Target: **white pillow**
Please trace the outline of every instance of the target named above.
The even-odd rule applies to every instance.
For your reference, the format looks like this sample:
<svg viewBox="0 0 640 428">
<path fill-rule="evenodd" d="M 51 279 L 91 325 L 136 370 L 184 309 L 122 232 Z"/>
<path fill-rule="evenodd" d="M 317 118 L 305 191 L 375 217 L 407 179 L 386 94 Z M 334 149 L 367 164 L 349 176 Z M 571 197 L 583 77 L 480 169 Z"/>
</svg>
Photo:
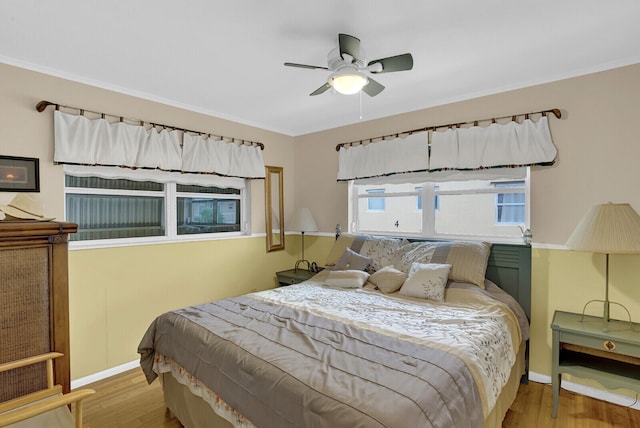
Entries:
<svg viewBox="0 0 640 428">
<path fill-rule="evenodd" d="M 408 296 L 433 300 L 438 301 L 444 301 L 445 288 L 447 283 L 449 273 L 451 269 L 451 265 L 447 264 L 435 264 L 431 263 L 423 264 L 414 262 L 411 266 L 407 279 L 400 289 L 399 294 Z"/>
<path fill-rule="evenodd" d="M 361 288 L 365 283 L 369 277 L 369 273 L 359 270 L 341 270 L 337 271 L 330 271 L 325 281 L 326 285 L 344 288 Z"/>
<path fill-rule="evenodd" d="M 375 285 L 378 289 L 384 293 L 392 293 L 401 288 L 407 277 L 407 274 L 397 269 L 392 265 L 390 266 L 386 266 L 376 272 L 369 277 L 369 282 Z"/>
</svg>

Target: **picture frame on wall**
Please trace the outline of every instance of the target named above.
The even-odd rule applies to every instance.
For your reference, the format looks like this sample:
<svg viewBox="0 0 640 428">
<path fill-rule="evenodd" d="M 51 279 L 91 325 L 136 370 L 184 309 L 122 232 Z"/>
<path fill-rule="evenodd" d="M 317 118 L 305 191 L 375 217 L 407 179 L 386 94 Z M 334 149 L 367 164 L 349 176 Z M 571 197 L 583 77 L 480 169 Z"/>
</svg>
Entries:
<svg viewBox="0 0 640 428">
<path fill-rule="evenodd" d="M 32 158 L 8 156 L 4 156 L 0 155 L 0 191 L 19 192 L 40 192 L 39 173 L 39 158 Z"/>
</svg>

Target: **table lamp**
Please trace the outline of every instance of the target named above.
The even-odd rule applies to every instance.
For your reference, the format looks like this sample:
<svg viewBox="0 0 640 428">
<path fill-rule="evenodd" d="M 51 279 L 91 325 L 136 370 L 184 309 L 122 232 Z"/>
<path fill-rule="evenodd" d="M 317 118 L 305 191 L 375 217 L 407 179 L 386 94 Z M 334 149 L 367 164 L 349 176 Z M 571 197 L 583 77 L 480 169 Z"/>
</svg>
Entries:
<svg viewBox="0 0 640 428">
<path fill-rule="evenodd" d="M 304 258 L 304 236 L 305 232 L 317 231 L 318 229 L 317 225 L 309 209 L 307 208 L 298 208 L 296 211 L 289 225 L 289 229 L 295 231 L 300 231 L 302 235 L 302 258 L 296 261 L 295 270 L 298 270 L 301 264 L 307 264 L 307 270 L 310 270 L 311 266 L 310 262 Z"/>
<path fill-rule="evenodd" d="M 640 215 L 627 203 L 620 204 L 608 203 L 594 206 L 586 213 L 573 232 L 566 243 L 567 247 L 571 249 L 605 254 L 606 259 L 605 272 L 605 300 L 592 300 L 586 303 L 582 313 L 591 302 L 602 302 L 604 306 L 603 311 L 603 331 L 608 331 L 610 305 L 614 304 L 620 306 L 629 314 L 628 310 L 622 304 L 609 301 L 609 255 L 616 253 L 626 254 L 635 253 L 640 253 Z"/>
</svg>

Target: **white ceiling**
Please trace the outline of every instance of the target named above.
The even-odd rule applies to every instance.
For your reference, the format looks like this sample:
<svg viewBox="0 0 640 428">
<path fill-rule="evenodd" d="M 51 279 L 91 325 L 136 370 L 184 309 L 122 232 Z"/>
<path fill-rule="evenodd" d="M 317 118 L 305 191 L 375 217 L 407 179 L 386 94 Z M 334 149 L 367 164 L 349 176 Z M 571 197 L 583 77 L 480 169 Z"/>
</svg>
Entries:
<svg viewBox="0 0 640 428">
<path fill-rule="evenodd" d="M 325 0 L 321 1 L 301 0 L 141 0 L 119 1 L 73 0 L 1 0 L 0 5 L 0 62 L 11 64 L 294 136 L 484 95 L 640 62 L 640 0 L 543 0 L 533 1 L 503 0 Z M 359 37 L 369 60 L 410 52 L 414 58 L 414 70 L 376 75 L 376 80 L 387 87 L 380 95 L 372 98 L 362 94 L 362 120 L 360 116 L 360 96 L 329 92 L 313 97 L 307 95 L 327 81 L 328 71 L 283 67 L 284 61 L 325 66 L 327 53 L 336 46 L 339 32 Z"/>
</svg>

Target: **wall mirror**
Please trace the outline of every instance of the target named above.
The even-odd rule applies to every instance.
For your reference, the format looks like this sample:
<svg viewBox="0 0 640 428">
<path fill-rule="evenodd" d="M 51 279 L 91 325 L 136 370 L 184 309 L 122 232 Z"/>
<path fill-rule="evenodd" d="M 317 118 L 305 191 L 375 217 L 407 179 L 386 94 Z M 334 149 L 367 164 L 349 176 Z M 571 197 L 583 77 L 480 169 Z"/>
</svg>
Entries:
<svg viewBox="0 0 640 428">
<path fill-rule="evenodd" d="M 283 190 L 283 167 L 266 166 L 265 183 L 265 207 L 266 229 L 266 238 L 267 252 L 282 250 L 285 248 L 284 233 L 284 213 Z"/>
</svg>

